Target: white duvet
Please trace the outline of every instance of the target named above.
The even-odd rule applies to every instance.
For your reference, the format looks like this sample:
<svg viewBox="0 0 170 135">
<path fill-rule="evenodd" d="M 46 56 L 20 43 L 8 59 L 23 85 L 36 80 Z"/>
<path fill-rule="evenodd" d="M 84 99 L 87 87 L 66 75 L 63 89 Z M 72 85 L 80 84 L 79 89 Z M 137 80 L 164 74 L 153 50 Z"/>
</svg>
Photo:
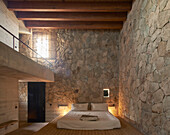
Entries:
<svg viewBox="0 0 170 135">
<path fill-rule="evenodd" d="M 117 118 L 107 111 L 70 111 L 70 112 L 57 121 L 57 128 L 73 129 L 78 130 L 104 130 L 116 128 L 120 128 L 121 127 L 120 122 Z M 99 118 L 99 120 L 97 121 L 81 121 L 80 118 L 83 115 L 89 115 L 98 116 Z"/>
</svg>

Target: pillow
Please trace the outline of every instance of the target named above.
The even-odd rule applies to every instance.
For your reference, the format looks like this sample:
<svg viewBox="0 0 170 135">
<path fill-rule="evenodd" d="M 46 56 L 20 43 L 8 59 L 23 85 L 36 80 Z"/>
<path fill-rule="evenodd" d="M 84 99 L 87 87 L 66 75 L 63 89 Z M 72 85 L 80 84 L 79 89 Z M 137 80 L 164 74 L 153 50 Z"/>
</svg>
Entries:
<svg viewBox="0 0 170 135">
<path fill-rule="evenodd" d="M 100 111 L 108 111 L 108 104 L 106 103 L 91 103 L 91 110 Z"/>
<path fill-rule="evenodd" d="M 71 110 L 81 111 L 86 110 L 88 110 L 88 103 L 84 103 L 82 104 L 72 104 Z"/>
</svg>

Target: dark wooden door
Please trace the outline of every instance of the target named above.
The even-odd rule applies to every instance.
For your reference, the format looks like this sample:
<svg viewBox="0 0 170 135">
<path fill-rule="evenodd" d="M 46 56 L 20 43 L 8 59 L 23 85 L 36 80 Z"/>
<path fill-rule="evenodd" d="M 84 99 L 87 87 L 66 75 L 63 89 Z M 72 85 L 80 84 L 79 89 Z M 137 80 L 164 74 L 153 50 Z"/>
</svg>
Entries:
<svg viewBox="0 0 170 135">
<path fill-rule="evenodd" d="M 43 82 L 29 82 L 28 85 L 28 122 L 45 122 L 45 83 Z"/>
</svg>

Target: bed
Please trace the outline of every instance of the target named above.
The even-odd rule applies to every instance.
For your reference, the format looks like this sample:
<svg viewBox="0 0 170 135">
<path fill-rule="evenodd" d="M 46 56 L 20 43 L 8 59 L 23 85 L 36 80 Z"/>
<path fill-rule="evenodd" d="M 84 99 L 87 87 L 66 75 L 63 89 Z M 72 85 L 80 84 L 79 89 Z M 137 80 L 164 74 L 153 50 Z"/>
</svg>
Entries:
<svg viewBox="0 0 170 135">
<path fill-rule="evenodd" d="M 44 127 L 37 132 L 32 135 L 36 135 L 76 135 L 99 135 L 97 134 L 104 135 L 127 135 L 131 134 L 136 135 L 144 135 L 137 130 L 121 118 L 119 116 L 118 119 L 112 115 L 106 110 L 107 108 L 107 106 L 103 105 L 103 108 L 101 105 L 97 105 L 91 104 L 91 110 L 93 111 L 88 111 L 89 109 L 87 109 L 87 104 L 86 107 L 81 107 L 75 109 L 73 106 L 72 110 L 68 114 L 63 117 L 61 115 L 57 117 Z M 66 128 L 66 129 L 62 127 L 60 128 L 55 128 L 62 125 L 59 125 L 64 123 L 62 122 L 66 122 L 66 124 L 70 125 L 69 121 L 74 120 L 78 118 L 74 116 L 79 116 L 83 114 L 86 114 L 99 115 L 99 119 L 101 120 L 102 126 L 99 128 L 93 127 L 93 128 L 91 127 L 87 129 L 87 126 L 85 129 L 81 127 L 75 128 L 77 130 L 71 130 Z M 103 113 L 107 114 L 106 115 L 106 117 L 104 117 Z M 95 123 L 95 121 L 90 121 L 92 124 L 93 122 Z M 106 127 L 106 123 L 107 124 L 109 124 L 108 127 Z M 68 116 L 70 115 L 73 115 L 73 117 Z M 110 126 L 110 130 L 105 130 L 105 129 L 109 129 Z M 100 122 L 98 121 L 96 121 L 96 123 L 98 123 Z M 106 121 L 110 121 L 111 122 L 106 122 Z M 64 120 L 68 119 L 67 120 L 67 121 Z M 58 126 L 55 125 L 59 124 L 58 125 Z M 105 126 L 106 128 L 104 129 Z M 79 128 L 80 130 L 77 129 Z M 112 129 L 115 128 L 117 129 Z M 77 109 L 77 111 L 75 110 Z M 102 120 L 103 118 L 103 122 Z M 119 121 L 120 119 L 120 123 Z M 98 125 L 100 124 L 96 124 Z M 121 128 L 119 127 L 121 126 Z M 121 125 L 120 124 L 121 122 Z M 94 127 L 94 124 L 93 125 Z M 85 130 L 86 129 L 88 130 Z"/>
<path fill-rule="evenodd" d="M 121 127 L 119 119 L 118 119 L 109 112 L 107 111 L 77 111 L 73 110 L 61 118 L 57 121 L 57 128 L 69 129 L 80 130 L 106 130 L 110 129 L 119 128 Z M 99 120 L 95 121 L 81 121 L 80 119 L 82 115 L 87 115 L 98 116 Z"/>
<path fill-rule="evenodd" d="M 44 127 L 32 135 L 144 135 L 141 133 L 125 121 L 122 118 L 118 117 L 119 121 L 120 119 L 121 124 L 121 128 L 117 129 L 105 130 L 76 130 L 64 129 L 56 128 L 57 122 L 59 118 L 60 117 L 56 117 L 55 119 L 50 122 Z M 28 133 L 28 130 L 27 131 Z"/>
</svg>

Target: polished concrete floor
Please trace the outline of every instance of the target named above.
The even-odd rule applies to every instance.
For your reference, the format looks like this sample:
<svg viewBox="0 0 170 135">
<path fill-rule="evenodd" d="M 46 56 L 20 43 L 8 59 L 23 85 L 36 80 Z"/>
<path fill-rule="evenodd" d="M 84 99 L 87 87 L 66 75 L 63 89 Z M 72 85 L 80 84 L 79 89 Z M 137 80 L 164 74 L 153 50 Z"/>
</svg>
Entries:
<svg viewBox="0 0 170 135">
<path fill-rule="evenodd" d="M 20 128 L 12 132 L 7 134 L 8 135 L 31 135 L 42 128 L 43 127 L 49 123 L 31 123 L 21 122 L 19 123 L 20 127 Z"/>
</svg>

